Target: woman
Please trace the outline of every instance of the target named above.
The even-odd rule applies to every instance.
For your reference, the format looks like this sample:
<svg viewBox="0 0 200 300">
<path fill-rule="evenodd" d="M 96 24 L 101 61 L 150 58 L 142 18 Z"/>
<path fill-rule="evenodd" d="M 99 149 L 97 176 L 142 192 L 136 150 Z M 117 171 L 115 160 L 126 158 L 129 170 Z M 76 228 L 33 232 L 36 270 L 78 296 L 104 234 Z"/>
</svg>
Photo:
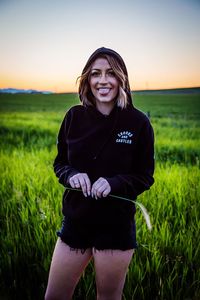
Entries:
<svg viewBox="0 0 200 300">
<path fill-rule="evenodd" d="M 64 217 L 62 229 L 58 233 L 58 237 L 52 260 L 45 299 L 71 299 L 75 288 L 83 271 L 93 257 L 96 276 L 97 300 L 116 300 L 121 299 L 127 271 L 136 246 L 137 248 L 134 216 L 136 207 L 130 202 L 112 197 L 114 195 L 128 198 L 133 200 L 144 191 L 150 188 L 154 181 L 153 176 L 154 168 L 153 131 L 148 118 L 140 111 L 133 107 L 126 66 L 120 55 L 111 49 L 102 47 L 96 50 L 89 58 L 80 77 L 79 94 L 82 105 L 75 106 L 70 109 L 63 120 L 58 137 L 58 153 L 54 163 L 54 169 L 60 183 L 71 189 L 66 189 L 63 196 L 63 205 L 62 210 Z"/>
</svg>

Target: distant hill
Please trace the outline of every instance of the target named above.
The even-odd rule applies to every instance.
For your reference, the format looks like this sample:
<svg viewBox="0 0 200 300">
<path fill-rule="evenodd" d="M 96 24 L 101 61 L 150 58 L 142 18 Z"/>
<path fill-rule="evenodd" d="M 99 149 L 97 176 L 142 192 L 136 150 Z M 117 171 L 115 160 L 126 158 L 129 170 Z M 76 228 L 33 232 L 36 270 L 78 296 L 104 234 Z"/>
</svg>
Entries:
<svg viewBox="0 0 200 300">
<path fill-rule="evenodd" d="M 132 91 L 133 94 L 153 94 L 151 95 L 158 94 L 200 94 L 200 87 L 196 87 L 192 88 L 185 88 L 169 89 L 152 90 L 140 90 Z"/>
<path fill-rule="evenodd" d="M 48 91 L 42 91 L 30 89 L 23 89 L 7 88 L 3 88 L 5 89 L 0 89 L 0 93 L 5 93 L 16 94 L 20 93 L 27 94 L 52 94 L 52 92 Z"/>
</svg>

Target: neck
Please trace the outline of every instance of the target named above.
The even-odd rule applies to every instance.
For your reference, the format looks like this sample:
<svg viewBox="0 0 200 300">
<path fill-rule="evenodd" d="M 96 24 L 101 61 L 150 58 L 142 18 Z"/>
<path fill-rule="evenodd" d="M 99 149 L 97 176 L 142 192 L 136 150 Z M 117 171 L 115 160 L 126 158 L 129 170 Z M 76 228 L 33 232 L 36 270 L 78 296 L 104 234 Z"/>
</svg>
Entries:
<svg viewBox="0 0 200 300">
<path fill-rule="evenodd" d="M 106 103 L 102 103 L 96 102 L 96 107 L 99 112 L 100 112 L 104 115 L 109 115 L 114 107 L 115 103 L 114 102 Z"/>
</svg>

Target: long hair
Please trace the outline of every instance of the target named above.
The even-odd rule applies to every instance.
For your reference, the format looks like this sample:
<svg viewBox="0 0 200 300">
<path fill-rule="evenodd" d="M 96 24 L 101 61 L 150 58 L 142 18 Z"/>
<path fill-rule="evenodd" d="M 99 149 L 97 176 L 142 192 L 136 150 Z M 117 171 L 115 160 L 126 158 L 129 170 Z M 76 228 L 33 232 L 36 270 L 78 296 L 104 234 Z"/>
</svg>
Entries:
<svg viewBox="0 0 200 300">
<path fill-rule="evenodd" d="M 108 61 L 119 83 L 119 89 L 118 94 L 116 98 L 116 103 L 118 107 L 125 108 L 131 102 L 130 90 L 127 71 L 124 63 L 121 57 L 114 51 L 110 49 L 106 48 L 100 48 L 95 51 L 91 56 L 85 66 L 81 75 L 77 79 L 79 82 L 79 86 L 78 90 L 80 99 L 85 106 L 91 105 L 95 106 L 95 99 L 90 88 L 89 79 L 92 66 L 93 62 L 98 58 L 104 58 Z"/>
</svg>

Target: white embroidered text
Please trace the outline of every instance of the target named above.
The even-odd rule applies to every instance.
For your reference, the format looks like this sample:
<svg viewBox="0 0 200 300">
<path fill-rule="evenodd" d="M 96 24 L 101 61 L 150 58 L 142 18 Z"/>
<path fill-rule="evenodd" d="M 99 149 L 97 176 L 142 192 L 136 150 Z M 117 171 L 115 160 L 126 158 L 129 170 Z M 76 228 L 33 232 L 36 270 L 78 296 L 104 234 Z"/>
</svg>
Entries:
<svg viewBox="0 0 200 300">
<path fill-rule="evenodd" d="M 133 135 L 130 131 L 123 131 L 117 134 L 118 138 L 116 139 L 116 143 L 121 143 L 132 144 L 132 139 L 131 139 Z"/>
</svg>

